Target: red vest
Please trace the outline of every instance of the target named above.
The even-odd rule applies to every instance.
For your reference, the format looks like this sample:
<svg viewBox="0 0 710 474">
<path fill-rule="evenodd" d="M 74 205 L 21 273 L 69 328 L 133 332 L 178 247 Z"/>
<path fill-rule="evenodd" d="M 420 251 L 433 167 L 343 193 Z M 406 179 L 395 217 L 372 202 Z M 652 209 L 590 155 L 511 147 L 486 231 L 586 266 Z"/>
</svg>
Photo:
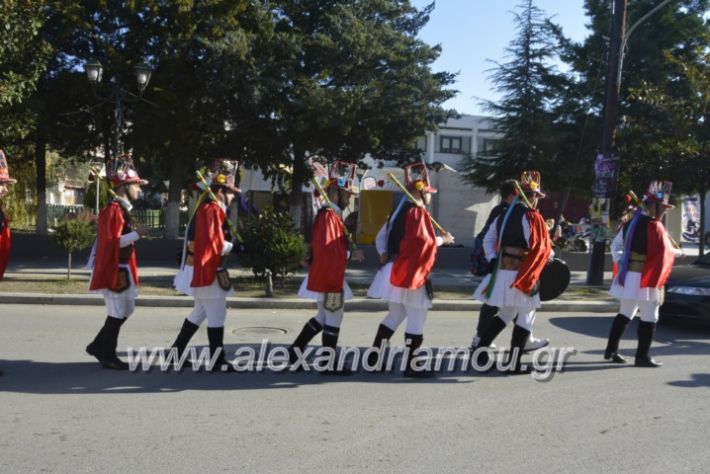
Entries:
<svg viewBox="0 0 710 474">
<path fill-rule="evenodd" d="M 217 202 L 211 201 L 199 207 L 194 217 L 195 221 L 195 229 L 194 236 L 195 248 L 193 257 L 194 261 L 194 272 L 191 287 L 202 287 L 209 286 L 215 281 L 218 268 L 221 262 L 221 255 L 224 243 L 223 227 L 225 218 L 225 213 Z"/>
<path fill-rule="evenodd" d="M 118 202 L 111 202 L 101 210 L 98 216 L 96 250 L 95 255 L 94 268 L 90 284 L 90 290 L 113 289 L 118 286 L 119 253 L 121 237 L 125 223 L 122 208 Z M 129 264 L 136 286 L 139 282 L 136 253 L 132 251 Z"/>
<path fill-rule="evenodd" d="M 428 212 L 422 207 L 412 207 L 407 212 L 405 218 L 404 236 L 400 243 L 399 252 L 394 262 L 390 278 L 391 284 L 401 288 L 416 289 L 422 287 L 430 274 L 436 260 L 437 250 L 435 231 Z"/>
<path fill-rule="evenodd" d="M 327 208 L 317 213 L 312 230 L 312 243 L 311 247 L 312 259 L 310 267 L 307 287 L 309 291 L 320 292 L 338 292 L 342 290 L 347 260 L 348 247 L 343 228 L 343 220 L 333 209 Z"/>
</svg>

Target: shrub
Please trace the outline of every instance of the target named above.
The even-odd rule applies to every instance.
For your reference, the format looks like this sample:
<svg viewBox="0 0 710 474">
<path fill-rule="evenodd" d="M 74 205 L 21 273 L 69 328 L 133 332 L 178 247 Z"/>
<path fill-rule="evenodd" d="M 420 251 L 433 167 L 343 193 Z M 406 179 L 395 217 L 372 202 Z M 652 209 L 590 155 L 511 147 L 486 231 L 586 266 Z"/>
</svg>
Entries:
<svg viewBox="0 0 710 474">
<path fill-rule="evenodd" d="M 56 229 L 54 236 L 56 243 L 68 252 L 68 258 L 67 279 L 71 279 L 72 257 L 72 253 L 78 251 L 85 249 L 92 245 L 95 239 L 95 227 L 93 221 L 86 215 L 81 215 L 76 218 L 63 220 Z"/>
<path fill-rule="evenodd" d="M 285 286 L 285 278 L 288 273 L 299 267 L 306 255 L 306 245 L 302 237 L 295 227 L 289 214 L 285 212 L 277 212 L 272 209 L 265 209 L 258 216 L 252 217 L 248 220 L 241 234 L 244 241 L 245 252 L 240 255 L 240 263 L 247 268 L 251 268 L 256 276 L 263 276 L 268 269 L 272 274 L 281 276 L 281 286 Z"/>
</svg>

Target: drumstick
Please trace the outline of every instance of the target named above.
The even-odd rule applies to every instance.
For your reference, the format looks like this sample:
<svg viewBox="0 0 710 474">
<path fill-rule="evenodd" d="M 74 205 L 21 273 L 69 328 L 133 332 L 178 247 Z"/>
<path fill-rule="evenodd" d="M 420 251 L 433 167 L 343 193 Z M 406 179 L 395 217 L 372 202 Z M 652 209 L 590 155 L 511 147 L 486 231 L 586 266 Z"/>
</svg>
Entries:
<svg viewBox="0 0 710 474">
<path fill-rule="evenodd" d="M 447 234 L 446 230 L 428 213 L 422 204 L 421 205 L 391 172 L 387 175 L 403 192 L 410 201 L 418 207 L 422 207 L 429 216 L 431 220 L 433 225 L 443 234 Z"/>
</svg>

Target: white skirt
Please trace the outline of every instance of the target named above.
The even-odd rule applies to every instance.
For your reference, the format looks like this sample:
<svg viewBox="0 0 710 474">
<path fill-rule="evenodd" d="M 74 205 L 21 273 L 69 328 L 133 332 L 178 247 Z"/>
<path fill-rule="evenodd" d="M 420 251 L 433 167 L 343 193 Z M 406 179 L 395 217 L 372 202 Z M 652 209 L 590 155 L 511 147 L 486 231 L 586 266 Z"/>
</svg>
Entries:
<svg viewBox="0 0 710 474">
<path fill-rule="evenodd" d="M 173 284 L 176 290 L 180 293 L 202 299 L 208 299 L 221 298 L 233 295 L 235 293 L 233 289 L 226 291 L 221 288 L 216 278 L 211 285 L 202 287 L 191 287 L 192 280 L 194 275 L 194 267 L 190 265 L 185 265 L 175 276 Z"/>
<path fill-rule="evenodd" d="M 137 288 L 135 287 L 134 278 L 131 270 L 130 265 L 124 264 L 119 264 L 119 268 L 125 268 L 128 272 L 128 276 L 129 288 L 122 292 L 115 292 L 108 289 L 102 289 L 90 291 L 92 293 L 100 294 L 106 299 L 123 299 L 128 298 L 135 299 L 138 295 Z"/>
<path fill-rule="evenodd" d="M 322 302 L 325 300 L 325 293 L 312 291 L 307 288 L 308 284 L 308 274 L 302 282 L 297 295 L 302 298 Z M 352 299 L 353 295 L 352 291 L 348 284 L 344 278 L 343 283 L 343 296 L 344 300 L 348 300 Z"/>
<path fill-rule="evenodd" d="M 618 275 L 614 280 L 609 291 L 610 295 L 620 300 L 651 301 L 649 302 L 660 303 L 662 300 L 662 290 L 655 288 L 640 288 L 642 274 L 639 272 L 633 272 L 629 271 L 626 276 L 624 285 L 622 287 L 618 282 Z"/>
<path fill-rule="evenodd" d="M 393 266 L 393 262 L 389 262 L 379 270 L 368 290 L 367 296 L 371 298 L 383 299 L 392 302 L 414 307 L 431 309 L 432 303 L 427 294 L 425 286 L 415 289 L 402 288 L 392 285 L 390 279 Z"/>
<path fill-rule="evenodd" d="M 492 275 L 492 274 L 487 275 L 474 292 L 473 297 L 478 300 L 495 307 L 516 307 L 541 308 L 539 294 L 532 296 L 527 295 L 512 286 L 516 279 L 518 271 L 514 270 L 498 270 L 494 287 L 489 299 L 484 294 Z"/>
<path fill-rule="evenodd" d="M 173 285 L 178 292 L 189 296 L 193 296 L 193 288 L 190 286 L 191 284 L 194 273 L 194 267 L 191 265 L 184 265 L 184 267 L 178 272 L 174 278 Z"/>
</svg>

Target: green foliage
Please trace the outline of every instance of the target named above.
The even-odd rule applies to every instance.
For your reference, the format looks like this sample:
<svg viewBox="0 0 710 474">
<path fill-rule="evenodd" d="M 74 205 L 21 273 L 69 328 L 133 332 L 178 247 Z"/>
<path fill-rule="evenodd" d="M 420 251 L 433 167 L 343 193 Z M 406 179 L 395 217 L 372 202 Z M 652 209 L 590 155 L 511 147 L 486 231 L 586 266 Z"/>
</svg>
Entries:
<svg viewBox="0 0 710 474">
<path fill-rule="evenodd" d="M 95 227 L 92 221 L 88 219 L 78 218 L 66 219 L 58 225 L 54 234 L 54 238 L 55 242 L 70 253 L 88 248 L 93 242 L 95 238 Z"/>
<path fill-rule="evenodd" d="M 38 79 L 46 67 L 46 60 L 49 48 L 39 35 L 39 31 L 45 19 L 43 12 L 45 1 L 0 0 L 0 18 L 2 18 L 2 38 L 0 42 L 0 118 L 0 137 L 6 139 L 2 141 L 12 140 L 27 133 L 28 120 L 14 108 L 27 98 L 35 89 Z"/>
<path fill-rule="evenodd" d="M 304 259 L 306 254 L 306 245 L 300 233 L 296 231 L 289 214 L 282 212 L 276 212 L 271 209 L 265 209 L 257 216 L 249 219 L 241 234 L 245 244 L 246 252 L 240 255 L 240 262 L 244 267 L 249 268 L 258 276 L 264 274 L 266 270 L 270 270 L 273 275 L 280 275 L 283 281 L 287 274 L 297 268 Z"/>
<path fill-rule="evenodd" d="M 86 214 L 76 218 L 66 219 L 60 223 L 57 227 L 53 237 L 56 243 L 68 252 L 67 280 L 71 278 L 72 253 L 81 250 L 85 249 L 92 245 L 95 239 L 95 225 L 91 215 Z"/>
<path fill-rule="evenodd" d="M 88 182 L 86 190 L 83 200 L 83 205 L 85 209 L 92 209 L 95 213 L 96 205 L 96 182 Z M 103 208 L 108 203 L 109 197 L 109 186 L 105 179 L 99 179 L 99 209 Z"/>
<path fill-rule="evenodd" d="M 16 154 L 8 157 L 11 177 L 18 182 L 9 186 L 9 193 L 3 199 L 3 208 L 11 224 L 14 229 L 29 229 L 33 228 L 35 224 L 36 208 L 36 195 L 34 194 L 35 174 L 35 167 L 33 162 L 24 160 Z"/>
<path fill-rule="evenodd" d="M 481 154 L 464 159 L 461 167 L 469 181 L 492 192 L 503 179 L 517 178 L 523 170 L 531 169 L 540 170 L 547 187 L 557 187 L 552 176 L 557 167 L 554 159 L 556 146 L 553 108 L 556 104 L 563 79 L 552 64 L 558 45 L 555 38 L 558 29 L 531 0 L 526 0 L 513 15 L 517 34 L 506 50 L 510 60 L 502 64 L 496 63 L 490 75 L 495 88 L 503 97 L 500 102 L 486 102 L 485 106 L 494 116 L 496 130 L 503 135 L 495 150 L 487 156 Z"/>
</svg>

